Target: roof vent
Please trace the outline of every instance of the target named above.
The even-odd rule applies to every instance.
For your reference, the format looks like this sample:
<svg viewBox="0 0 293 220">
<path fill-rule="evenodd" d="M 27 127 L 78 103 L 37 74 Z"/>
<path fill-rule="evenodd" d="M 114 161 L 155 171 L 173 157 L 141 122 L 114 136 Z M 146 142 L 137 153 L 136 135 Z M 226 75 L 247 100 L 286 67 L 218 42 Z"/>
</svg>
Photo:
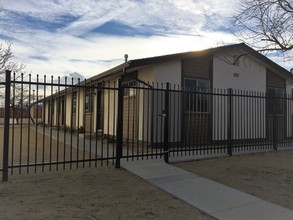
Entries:
<svg viewBox="0 0 293 220">
<path fill-rule="evenodd" d="M 126 63 L 128 60 L 128 54 L 125 54 L 124 57 Z"/>
<path fill-rule="evenodd" d="M 291 74 L 293 74 L 293 68 L 291 68 L 290 71 Z"/>
</svg>

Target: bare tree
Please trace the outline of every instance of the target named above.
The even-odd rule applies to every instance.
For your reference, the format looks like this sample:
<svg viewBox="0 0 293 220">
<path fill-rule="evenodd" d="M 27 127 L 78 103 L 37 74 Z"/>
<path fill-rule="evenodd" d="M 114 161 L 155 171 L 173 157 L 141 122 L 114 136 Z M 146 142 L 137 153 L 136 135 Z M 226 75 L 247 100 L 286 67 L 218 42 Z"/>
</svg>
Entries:
<svg viewBox="0 0 293 220">
<path fill-rule="evenodd" d="M 241 0 L 235 14 L 234 19 L 234 32 L 241 40 L 257 49 L 262 52 L 276 51 L 287 52 L 293 50 L 293 0 Z"/>
<path fill-rule="evenodd" d="M 23 79 L 27 74 L 24 72 L 25 66 L 24 64 L 17 62 L 12 60 L 13 56 L 13 54 L 11 48 L 11 43 L 7 42 L 6 41 L 6 45 L 0 44 L 0 80 L 4 82 L 5 76 L 5 71 L 8 70 L 12 71 L 12 79 L 15 80 L 23 80 Z M 19 83 L 11 83 L 11 95 L 10 106 L 13 111 L 13 116 L 16 120 L 18 124 L 18 122 L 20 117 L 22 117 L 22 113 L 23 109 L 28 109 L 29 107 L 29 102 L 28 104 L 29 96 L 29 92 L 27 86 L 24 85 Z M 0 95 L 4 96 L 4 92 L 5 91 L 1 90 Z"/>
</svg>

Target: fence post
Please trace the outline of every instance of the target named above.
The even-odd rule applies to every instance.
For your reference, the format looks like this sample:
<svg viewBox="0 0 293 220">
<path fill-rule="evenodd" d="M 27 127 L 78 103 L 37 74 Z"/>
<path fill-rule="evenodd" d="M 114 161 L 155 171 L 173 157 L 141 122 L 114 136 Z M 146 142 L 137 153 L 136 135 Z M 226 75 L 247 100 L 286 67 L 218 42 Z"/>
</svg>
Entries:
<svg viewBox="0 0 293 220">
<path fill-rule="evenodd" d="M 116 168 L 120 168 L 121 163 L 120 165 L 122 155 L 123 141 L 123 102 L 124 88 L 122 85 L 122 81 L 123 80 L 119 79 L 118 84 L 118 98 L 117 121 L 116 138 L 117 138 L 116 145 L 116 162 L 115 166 Z"/>
<path fill-rule="evenodd" d="M 232 104 L 233 106 L 232 100 L 232 96 L 233 92 L 231 88 L 229 88 L 228 91 L 228 98 L 227 119 L 228 119 L 227 126 L 227 142 L 228 148 L 227 148 L 229 156 L 232 156 L 232 119 L 233 121 L 232 114 Z"/>
<path fill-rule="evenodd" d="M 4 125 L 4 132 L 3 151 L 3 167 L 2 180 L 3 182 L 7 182 L 8 180 L 8 167 L 9 147 L 9 129 L 10 109 L 10 93 L 11 75 L 11 71 L 6 70 L 5 92 L 5 106 Z"/>
<path fill-rule="evenodd" d="M 272 96 L 273 102 L 273 148 L 276 152 L 277 150 L 277 130 L 278 132 L 277 125 L 277 115 L 276 113 L 277 103 L 278 105 L 277 100 L 277 95 L 275 90 L 273 93 L 273 98 Z"/>
<path fill-rule="evenodd" d="M 165 97 L 165 101 L 164 120 L 164 150 L 164 159 L 165 163 L 169 163 L 169 97 L 170 83 L 166 83 Z"/>
</svg>

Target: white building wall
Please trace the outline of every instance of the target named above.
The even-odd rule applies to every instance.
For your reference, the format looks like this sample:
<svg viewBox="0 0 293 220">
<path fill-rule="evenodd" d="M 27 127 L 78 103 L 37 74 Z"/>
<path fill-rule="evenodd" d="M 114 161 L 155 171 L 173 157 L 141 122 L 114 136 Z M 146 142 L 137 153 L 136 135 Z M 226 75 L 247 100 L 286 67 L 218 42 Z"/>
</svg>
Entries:
<svg viewBox="0 0 293 220">
<path fill-rule="evenodd" d="M 165 107 L 165 93 L 161 91 L 157 90 L 152 92 L 148 92 L 145 89 L 144 92 L 140 92 L 139 103 L 139 140 L 145 139 L 144 140 L 150 142 L 152 137 L 154 142 L 163 142 L 163 134 L 164 118 L 160 116 L 162 114 Z M 142 80 L 145 82 L 154 82 L 154 88 L 166 88 L 166 82 L 170 83 L 171 89 L 173 89 L 175 84 L 177 89 L 179 87 L 176 85 L 181 85 L 181 61 L 177 61 L 167 62 L 149 67 L 139 71 L 138 74 L 138 79 Z M 171 120 L 175 118 L 174 111 L 171 111 L 169 117 L 170 117 L 169 124 L 169 128 L 177 128 L 175 129 L 170 129 L 170 142 L 180 141 L 175 139 L 175 137 L 180 137 L 180 120 Z M 170 98 L 170 106 L 178 106 L 178 99 Z M 179 93 L 170 92 L 170 97 L 177 96 Z M 176 118 L 179 117 L 180 111 L 179 114 L 176 110 Z"/>
<path fill-rule="evenodd" d="M 171 85 L 176 84 L 176 85 L 181 84 L 181 61 L 179 60 L 175 61 L 173 61 L 160 64 L 155 66 L 154 69 L 154 81 L 160 83 L 164 83 L 169 82 Z"/>
<path fill-rule="evenodd" d="M 247 56 L 244 56 L 239 59 L 239 66 L 233 65 L 223 61 L 228 59 L 226 54 L 220 54 L 214 57 L 213 62 L 213 88 L 226 89 L 230 88 L 240 90 L 252 91 L 265 92 L 266 90 L 266 68 L 260 64 L 251 59 Z"/>
<path fill-rule="evenodd" d="M 155 82 L 155 69 L 152 65 L 152 67 L 147 67 L 149 68 L 142 69 L 138 71 L 138 77 L 137 75 L 138 79 L 139 79 L 145 82 L 145 83 L 149 83 L 152 84 L 152 82 Z"/>
<path fill-rule="evenodd" d="M 266 91 L 266 67 L 246 56 L 239 57 L 239 66 L 232 65 L 233 57 L 230 57 L 225 54 L 219 54 L 213 57 L 213 88 L 225 94 L 230 87 L 236 93 L 247 95 L 255 95 L 264 96 Z M 265 99 L 259 99 L 236 96 L 232 98 L 232 139 L 245 139 L 264 138 L 266 135 L 265 128 L 266 130 L 266 110 Z M 221 140 L 227 138 L 227 123 L 228 97 L 215 96 L 213 99 L 213 140 Z M 215 108 L 216 106 L 220 106 L 221 110 L 219 112 L 219 107 Z M 237 55 L 237 50 L 234 54 Z"/>
</svg>

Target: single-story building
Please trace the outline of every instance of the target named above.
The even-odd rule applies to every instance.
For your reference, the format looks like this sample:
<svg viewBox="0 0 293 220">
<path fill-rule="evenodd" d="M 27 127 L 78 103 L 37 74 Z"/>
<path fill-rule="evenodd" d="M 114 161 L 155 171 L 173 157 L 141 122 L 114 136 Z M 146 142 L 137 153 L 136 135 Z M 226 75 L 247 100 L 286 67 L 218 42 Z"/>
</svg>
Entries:
<svg viewBox="0 0 293 220">
<path fill-rule="evenodd" d="M 118 82 L 119 78 L 124 86 L 123 125 L 123 139 L 153 143 L 162 142 L 164 134 L 163 129 L 166 99 L 166 83 L 169 83 L 168 103 L 169 107 L 169 137 L 171 142 L 188 142 L 212 140 L 223 140 L 227 138 L 232 129 L 232 139 L 261 139 L 269 137 L 274 126 L 280 127 L 282 137 L 292 136 L 292 121 L 291 98 L 288 103 L 287 94 L 292 95 L 293 77 L 291 73 L 263 55 L 246 45 L 242 43 L 198 51 L 194 51 L 133 60 L 128 60 L 117 66 L 78 84 L 80 87 L 70 87 L 46 98 L 44 116 L 45 124 L 70 126 L 77 129 L 81 127 L 87 132 L 100 132 L 106 135 L 115 136 L 117 122 Z M 273 104 L 268 95 L 273 93 L 283 96 L 284 102 Z M 279 124 L 269 117 L 275 113 L 281 118 Z M 272 106 L 278 106 L 279 110 L 272 110 Z M 229 90 L 233 92 L 232 99 L 229 95 Z"/>
</svg>

